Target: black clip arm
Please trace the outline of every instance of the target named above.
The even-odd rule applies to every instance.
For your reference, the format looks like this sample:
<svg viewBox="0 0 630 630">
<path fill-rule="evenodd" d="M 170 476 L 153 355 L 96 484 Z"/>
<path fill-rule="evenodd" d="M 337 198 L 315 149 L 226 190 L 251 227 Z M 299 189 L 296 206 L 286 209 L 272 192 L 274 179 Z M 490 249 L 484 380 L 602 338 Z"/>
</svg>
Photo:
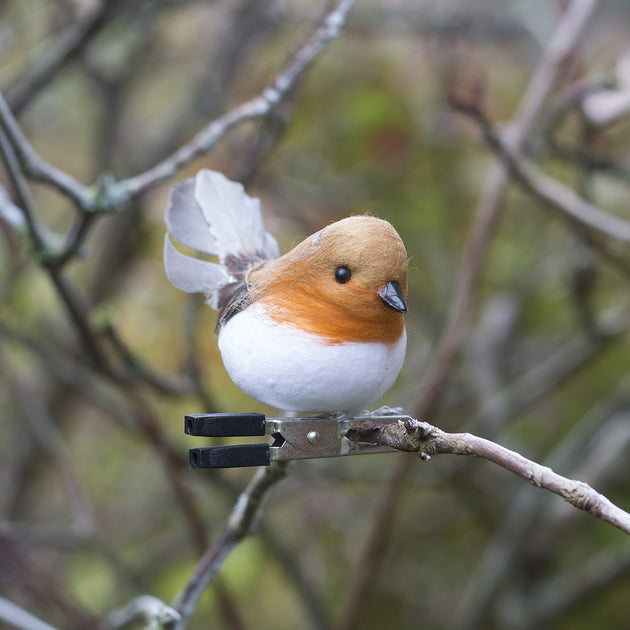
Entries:
<svg viewBox="0 0 630 630">
<path fill-rule="evenodd" d="M 227 437 L 264 436 L 266 431 L 266 420 L 264 414 L 256 413 L 214 413 L 210 414 L 191 414 L 185 416 L 185 433 L 192 436 L 211 437 Z M 270 445 L 266 443 L 255 444 L 233 445 L 194 448 L 189 450 L 189 467 L 194 468 L 222 468 L 260 466 L 266 466 L 270 464 Z"/>
</svg>

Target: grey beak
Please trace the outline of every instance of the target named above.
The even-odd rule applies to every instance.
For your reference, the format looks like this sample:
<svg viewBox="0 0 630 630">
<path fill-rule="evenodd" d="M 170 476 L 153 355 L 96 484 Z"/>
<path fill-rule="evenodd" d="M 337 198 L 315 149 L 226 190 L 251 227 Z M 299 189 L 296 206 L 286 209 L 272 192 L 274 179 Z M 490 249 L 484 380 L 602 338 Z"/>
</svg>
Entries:
<svg viewBox="0 0 630 630">
<path fill-rule="evenodd" d="M 386 306 L 396 311 L 403 313 L 407 312 L 407 305 L 400 286 L 398 282 L 394 281 L 390 281 L 378 290 L 378 294 Z"/>
</svg>

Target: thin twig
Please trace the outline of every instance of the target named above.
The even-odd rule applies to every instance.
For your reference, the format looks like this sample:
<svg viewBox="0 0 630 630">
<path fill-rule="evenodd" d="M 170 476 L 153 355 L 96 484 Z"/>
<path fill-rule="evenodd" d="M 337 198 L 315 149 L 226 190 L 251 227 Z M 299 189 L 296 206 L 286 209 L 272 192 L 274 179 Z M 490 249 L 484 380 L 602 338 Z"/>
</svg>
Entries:
<svg viewBox="0 0 630 630">
<path fill-rule="evenodd" d="M 156 391 L 171 396 L 184 396 L 192 392 L 194 384 L 191 379 L 183 378 L 172 378 L 164 376 L 155 371 L 139 357 L 133 354 L 132 350 L 128 348 L 116 329 L 111 323 L 107 323 L 101 331 L 121 360 L 123 364 L 113 372 L 115 377 L 127 383 L 140 382 L 148 385 Z"/>
<path fill-rule="evenodd" d="M 97 215 L 93 213 L 81 213 L 76 218 L 67 236 L 64 244 L 60 251 L 49 257 L 45 261 L 48 266 L 59 269 L 82 252 L 81 250 L 88 234 L 95 222 Z"/>
<path fill-rule="evenodd" d="M 287 470 L 286 462 L 276 462 L 270 466 L 258 469 L 246 489 L 237 500 L 225 527 L 214 543 L 206 552 L 199 562 L 190 579 L 176 600 L 173 606 L 180 614 L 181 618 L 176 626 L 176 630 L 183 630 L 194 611 L 198 601 L 208 585 L 222 567 L 223 563 L 231 551 L 246 537 L 254 531 L 265 499 L 274 485 L 286 476 Z"/>
<path fill-rule="evenodd" d="M 59 550 L 67 550 L 76 551 L 82 549 L 88 549 L 103 559 L 111 568 L 116 576 L 118 583 L 139 592 L 146 591 L 147 586 L 138 573 L 136 568 L 131 569 L 121 557 L 118 550 L 101 537 L 98 532 L 88 532 L 84 526 L 73 523 L 57 523 L 25 521 L 14 521 L 0 520 L 0 535 L 8 541 L 21 544 L 30 547 L 34 546 Z"/>
<path fill-rule="evenodd" d="M 200 552 L 206 547 L 208 538 L 208 530 L 200 512 L 199 505 L 195 500 L 190 486 L 184 474 L 185 470 L 182 466 L 183 457 L 177 446 L 170 441 L 158 421 L 152 408 L 142 393 L 133 388 L 129 388 L 126 392 L 128 401 L 133 411 L 138 428 L 144 435 L 147 441 L 153 448 L 154 454 L 161 464 L 165 474 L 172 488 L 174 498 L 178 505 L 189 531 L 189 539 L 193 549 Z"/>
<path fill-rule="evenodd" d="M 54 187 L 73 201 L 77 208 L 85 212 L 105 212 L 115 210 L 151 187 L 172 177 L 183 167 L 198 157 L 210 151 L 230 130 L 244 122 L 264 118 L 279 105 L 296 84 L 298 79 L 329 42 L 339 34 L 345 22 L 346 15 L 356 0 L 341 0 L 333 10 L 325 16 L 321 24 L 307 43 L 298 50 L 287 65 L 261 94 L 244 103 L 210 123 L 189 142 L 183 145 L 169 156 L 142 173 L 119 182 L 101 177 L 98 185 L 91 187 L 84 186 L 73 177 L 49 164 L 37 153 L 24 135 L 5 99 L 0 95 L 0 125 L 11 142 L 24 172 L 30 177 Z"/>
<path fill-rule="evenodd" d="M 0 597 L 0 619 L 11 627 L 23 630 L 57 630 L 53 626 L 49 625 L 5 598 Z"/>
<path fill-rule="evenodd" d="M 108 623 L 117 630 L 121 630 L 136 626 L 138 622 L 144 623 L 144 627 L 153 628 L 166 628 L 171 627 L 179 618 L 179 614 L 160 600 L 155 597 L 148 595 L 144 595 L 135 598 L 123 608 L 116 609 L 109 614 L 107 618 Z"/>
<path fill-rule="evenodd" d="M 447 325 L 440 341 L 436 366 L 430 375 L 423 398 L 428 398 L 428 404 L 421 402 L 418 416 L 428 415 L 442 389 L 451 363 L 461 343 L 475 290 L 487 249 L 500 213 L 502 195 L 510 173 L 505 164 L 498 163 L 489 170 L 484 183 L 483 193 L 478 206 L 476 216 L 465 251 L 464 258 L 450 310 Z M 597 6 L 597 0 L 577 0 L 566 8 L 530 81 L 517 113 L 509 125 L 505 143 L 513 156 L 519 154 L 544 103 L 554 88 L 564 64 L 577 45 Z"/>
<path fill-rule="evenodd" d="M 10 143 L 5 133 L 0 128 L 0 155 L 3 161 L 8 175 L 18 200 L 19 209 L 23 215 L 25 224 L 31 239 L 36 255 L 39 255 L 46 249 L 45 238 L 40 229 L 35 212 L 35 205 L 29 188 L 21 172 L 13 147 Z"/>
<path fill-rule="evenodd" d="M 39 362 L 47 373 L 53 376 L 56 381 L 70 387 L 84 399 L 97 408 L 102 410 L 110 417 L 119 419 L 120 423 L 125 426 L 129 426 L 132 422 L 127 411 L 121 406 L 116 397 L 95 378 L 97 372 L 80 360 L 61 353 L 12 326 L 8 325 L 6 321 L 0 319 L 0 339 L 16 344 L 28 352 L 35 359 Z"/>
<path fill-rule="evenodd" d="M 630 223 L 603 211 L 593 204 L 585 200 L 559 181 L 547 175 L 530 161 L 510 149 L 509 145 L 500 136 L 482 110 L 475 104 L 451 97 L 451 105 L 458 111 L 471 117 L 478 124 L 489 147 L 495 152 L 517 182 L 540 199 L 560 210 L 581 225 L 626 243 L 630 243 Z"/>
<path fill-rule="evenodd" d="M 50 412 L 34 388 L 21 379 L 19 369 L 5 369 L 8 361 L 0 351 L 0 365 L 3 369 L 4 376 L 13 393 L 16 412 L 21 419 L 38 451 L 50 459 L 62 482 L 73 519 L 77 527 L 92 531 L 94 526 L 93 513 L 66 441 Z"/>
<path fill-rule="evenodd" d="M 6 95 L 7 101 L 10 107 L 17 116 L 36 94 L 52 80 L 59 70 L 63 68 L 73 57 L 80 53 L 83 49 L 102 28 L 108 24 L 115 2 L 111 0 L 101 0 L 100 5 L 88 16 L 80 22 L 69 27 L 65 32 L 60 35 L 52 45 L 48 47 L 46 54 L 39 57 L 38 64 L 20 77 L 19 81 L 9 88 Z"/>
<path fill-rule="evenodd" d="M 68 592 L 60 582 L 58 568 L 54 570 L 46 565 L 39 556 L 33 553 L 23 545 L 7 540 L 0 534 L 0 553 L 5 574 L 11 576 L 11 582 L 17 585 L 18 591 L 21 595 L 26 594 L 44 602 L 62 616 L 64 630 L 84 630 L 88 628 L 97 630 L 101 627 L 96 616 L 77 600 L 75 596 Z"/>
<path fill-rule="evenodd" d="M 153 154 L 153 159 L 168 155 L 180 144 L 182 138 L 186 138 L 204 122 L 219 115 L 224 109 L 230 90 L 231 83 L 238 74 L 237 70 L 247 62 L 248 56 L 259 44 L 262 38 L 272 36 L 280 26 L 276 9 L 272 4 L 255 0 L 246 0 L 245 2 L 235 3 L 230 14 L 229 22 L 218 36 L 222 39 L 214 42 L 210 48 L 202 67 L 212 67 L 212 72 L 204 72 L 195 82 L 192 93 L 189 97 L 189 106 L 177 114 L 169 131 L 165 132 Z"/>
<path fill-rule="evenodd" d="M 61 270 L 50 268 L 48 274 L 66 310 L 78 333 L 85 350 L 95 367 L 107 373 L 109 369 L 109 361 L 104 354 L 96 332 L 93 327 L 89 315 L 88 308 L 66 276 Z"/>
<path fill-rule="evenodd" d="M 112 185 L 106 191 L 104 203 L 116 203 L 134 197 L 150 187 L 174 176 L 179 169 L 197 157 L 210 151 L 225 134 L 236 126 L 246 121 L 264 118 L 281 103 L 296 83 L 298 78 L 330 41 L 338 35 L 344 25 L 347 13 L 356 0 L 341 0 L 333 11 L 328 14 L 307 43 L 296 53 L 288 64 L 267 88 L 258 96 L 246 102 L 212 122 L 189 142 L 181 147 L 168 157 L 143 173 Z"/>
<path fill-rule="evenodd" d="M 88 320 L 87 310 L 61 270 L 52 266 L 45 266 L 50 257 L 50 252 L 43 233 L 36 217 L 35 206 L 28 186 L 16 160 L 15 145 L 10 146 L 4 133 L 0 128 L 0 151 L 20 204 L 33 245 L 35 253 L 45 267 L 51 280 L 71 319 L 74 323 L 85 348 L 95 365 L 103 367 L 106 363 L 95 334 Z M 0 113 L 6 104 L 0 94 Z M 3 118 L 0 114 L 0 126 Z M 21 133 L 18 126 L 17 131 Z"/>
<path fill-rule="evenodd" d="M 528 481 L 534 486 L 546 489 L 560 496 L 574 506 L 630 534 L 630 514 L 624 511 L 584 482 L 572 480 L 555 473 L 552 469 L 527 459 L 518 453 L 489 440 L 467 433 L 448 433 L 426 422 L 410 419 L 409 420 L 364 430 L 354 430 L 346 436 L 351 440 L 368 441 L 403 451 L 418 453 L 423 460 L 428 461 L 432 455 L 449 453 L 451 454 L 482 457 L 510 471 Z"/>
<path fill-rule="evenodd" d="M 528 544 L 544 555 L 540 544 L 532 543 L 532 537 L 539 530 L 544 530 L 546 535 L 553 537 L 553 531 L 558 532 L 563 525 L 548 522 L 544 523 L 545 517 L 541 504 L 546 497 L 540 493 L 530 493 L 523 487 L 512 496 L 512 500 L 496 529 L 482 551 L 472 574 L 459 598 L 452 623 L 453 630 L 470 630 L 478 628 L 499 588 L 504 584 L 513 568 L 524 562 L 523 557 L 524 547 Z M 607 434 L 606 421 L 621 410 L 628 408 L 627 383 L 621 383 L 618 388 L 618 395 L 613 395 L 614 403 L 607 400 L 575 422 L 570 431 L 559 440 L 545 456 L 545 465 L 569 471 L 575 471 L 577 462 L 583 462 L 583 447 L 603 432 Z M 558 386 L 558 380 L 554 373 L 559 365 L 568 360 L 573 364 L 576 358 L 570 358 L 564 350 L 546 361 L 549 365 L 540 365 L 535 368 L 537 385 L 531 382 L 528 374 L 521 385 L 515 384 L 516 392 L 525 385 L 526 396 L 522 403 L 517 402 L 521 395 L 517 395 L 513 412 L 517 414 L 523 411 L 524 407 L 545 394 L 547 385 Z M 627 328 L 627 315 L 622 312 L 619 316 L 617 334 Z M 594 482 L 592 475 L 573 473 Z M 573 355 L 576 348 L 570 351 L 568 355 Z M 610 328 L 610 335 L 616 326 Z M 548 375 L 548 383 L 544 382 Z"/>
<path fill-rule="evenodd" d="M 19 206 L 21 211 L 32 242 L 35 256 L 47 267 L 59 269 L 78 253 L 81 248 L 89 230 L 93 224 L 96 215 L 92 213 L 83 213 L 78 216 L 66 239 L 64 246 L 58 252 L 53 250 L 47 242 L 46 233 L 42 230 L 36 214 L 35 204 L 30 191 L 19 164 L 13 146 L 9 141 L 5 133 L 0 128 L 0 152 L 8 174 L 19 201 Z"/>
<path fill-rule="evenodd" d="M 49 184 L 74 202 L 77 207 L 84 211 L 91 211 L 95 210 L 96 195 L 94 191 L 84 186 L 73 177 L 48 163 L 37 153 L 22 131 L 9 106 L 0 92 L 0 126 L 12 145 L 23 172 L 30 178 Z"/>
</svg>

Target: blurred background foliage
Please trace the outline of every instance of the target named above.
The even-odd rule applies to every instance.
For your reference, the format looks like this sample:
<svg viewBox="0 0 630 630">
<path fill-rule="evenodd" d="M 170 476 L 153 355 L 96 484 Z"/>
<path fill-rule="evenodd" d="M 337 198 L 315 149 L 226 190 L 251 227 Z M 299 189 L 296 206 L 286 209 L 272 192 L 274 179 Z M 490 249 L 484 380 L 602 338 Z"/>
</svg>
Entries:
<svg viewBox="0 0 630 630">
<path fill-rule="evenodd" d="M 286 252 L 297 240 L 350 213 L 371 212 L 394 223 L 407 245 L 411 267 L 408 359 L 398 382 L 382 402 L 414 412 L 447 317 L 484 176 L 494 159 L 473 123 L 448 106 L 449 94 L 477 94 L 497 127 L 513 115 L 564 6 L 558 2 L 359 0 L 341 36 L 329 44 L 284 103 L 262 122 L 243 124 L 172 179 L 97 221 L 79 255 L 63 269 L 108 360 L 125 365 L 124 379 L 92 361 L 58 292 L 33 255 L 22 225 L 3 196 L 0 248 L 0 594 L 61 629 L 105 628 L 107 613 L 145 592 L 171 602 L 187 581 L 203 550 L 220 530 L 252 471 L 188 471 L 186 449 L 197 444 L 182 433 L 185 412 L 258 410 L 271 413 L 236 390 L 222 367 L 213 335 L 214 313 L 196 296 L 184 296 L 167 282 L 162 266 L 163 218 L 169 186 L 208 166 L 244 182 L 250 194 L 261 197 L 267 226 Z M 269 499 L 258 535 L 238 546 L 203 599 L 189 628 L 425 628 L 430 629 L 627 628 L 630 546 L 623 534 L 489 464 L 446 456 L 400 468 L 400 454 L 357 458 L 298 462 Z M 259 93 L 313 31 L 329 5 L 313 1 L 57 0 L 6 0 L 0 4 L 0 85 L 29 140 L 45 159 L 88 185 L 106 173 L 126 178 L 152 166 L 220 114 Z M 593 239 L 515 185 L 509 186 L 485 261 L 461 351 L 431 422 L 448 430 L 470 430 L 517 450 L 567 476 L 589 482 L 626 510 L 630 505 L 630 407 L 628 335 L 629 252 L 611 239 Z M 615 64 L 630 40 L 630 9 L 622 0 L 603 2 L 525 145 L 530 158 L 607 211 L 629 219 L 629 117 L 602 128 L 587 128 L 579 109 L 567 107 L 552 137 L 544 131 L 571 87 L 582 81 L 615 81 Z M 40 220 L 51 234 L 66 234 L 75 212 L 66 199 L 41 183 L 31 185 Z M 78 28 L 86 40 L 38 85 L 27 84 Z M 605 169 L 580 158 L 580 150 L 608 163 Z M 0 182 L 17 203 L 7 174 L 0 170 Z M 395 486 L 399 501 L 386 502 Z"/>
</svg>

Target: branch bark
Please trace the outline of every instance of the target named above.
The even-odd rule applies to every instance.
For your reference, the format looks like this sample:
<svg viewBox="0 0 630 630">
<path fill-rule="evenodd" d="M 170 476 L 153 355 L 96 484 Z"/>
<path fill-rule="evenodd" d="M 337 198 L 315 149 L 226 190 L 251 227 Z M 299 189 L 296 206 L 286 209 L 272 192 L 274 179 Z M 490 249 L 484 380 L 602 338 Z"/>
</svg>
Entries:
<svg viewBox="0 0 630 630">
<path fill-rule="evenodd" d="M 173 608 L 181 615 L 173 630 L 183 630 L 196 607 L 199 599 L 209 584 L 219 571 L 228 555 L 240 542 L 254 531 L 264 502 L 273 486 L 287 475 L 287 462 L 277 462 L 268 467 L 259 468 L 246 489 L 237 500 L 224 528 L 216 540 L 208 549 L 198 564 L 189 581 L 176 599 Z"/>
<path fill-rule="evenodd" d="M 428 461 L 432 455 L 448 453 L 458 455 L 482 457 L 514 473 L 537 487 L 546 489 L 560 496 L 574 506 L 616 527 L 625 533 L 630 534 L 630 514 L 624 511 L 584 482 L 569 479 L 556 473 L 551 469 L 526 458 L 518 453 L 489 440 L 467 433 L 447 433 L 429 423 L 411 419 L 365 430 L 361 429 L 354 430 L 346 436 L 351 440 L 372 442 L 402 451 L 418 453 L 421 459 Z"/>
</svg>

